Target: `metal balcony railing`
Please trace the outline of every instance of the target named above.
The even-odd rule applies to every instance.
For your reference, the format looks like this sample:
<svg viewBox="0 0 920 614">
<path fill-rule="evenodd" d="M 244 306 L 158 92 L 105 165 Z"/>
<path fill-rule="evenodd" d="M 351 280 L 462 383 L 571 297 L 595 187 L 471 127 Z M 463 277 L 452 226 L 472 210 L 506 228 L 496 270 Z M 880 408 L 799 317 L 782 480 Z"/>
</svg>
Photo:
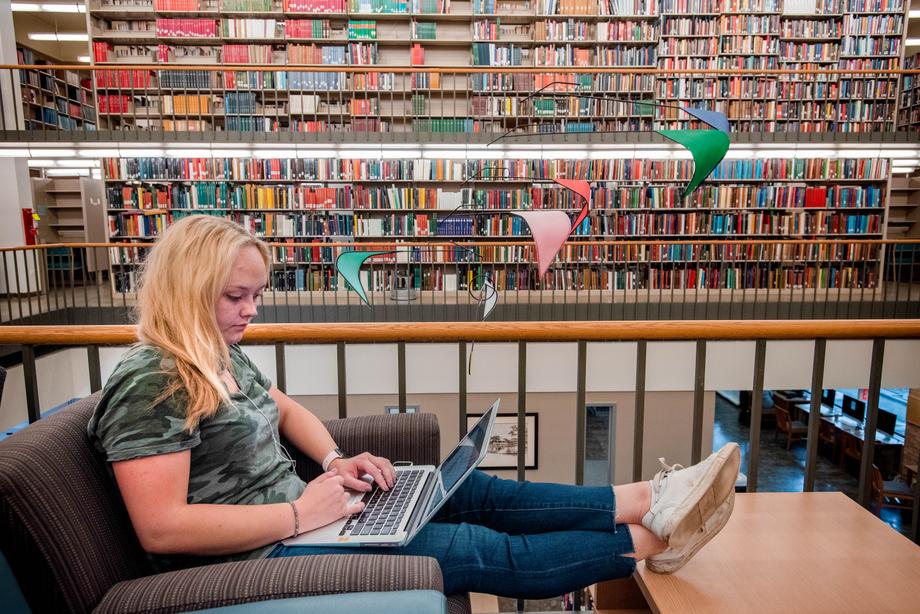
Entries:
<svg viewBox="0 0 920 614">
<path fill-rule="evenodd" d="M 566 320 L 639 320 L 920 318 L 920 241 L 840 240 L 570 241 L 564 245 L 552 267 L 542 278 L 537 276 L 533 243 L 517 241 L 425 242 L 408 240 L 401 242 L 326 243 L 270 242 L 273 260 L 259 318 L 268 322 L 373 322 L 478 321 L 484 319 L 484 300 L 494 286 L 498 303 L 486 318 L 498 321 Z M 0 320 L 4 323 L 99 323 L 128 322 L 135 295 L 139 267 L 152 243 L 130 243 L 45 245 L 0 249 L 0 279 L 6 291 L 0 298 Z M 361 284 L 367 292 L 368 306 L 333 267 L 338 254 L 354 249 L 390 252 L 368 260 L 361 270 Z"/>
<path fill-rule="evenodd" d="M 608 141 L 637 138 L 629 133 L 703 126 L 680 107 L 690 106 L 720 111 L 728 116 L 736 141 L 752 138 L 744 133 L 783 133 L 801 141 L 804 133 L 835 133 L 859 141 L 858 135 L 920 129 L 920 105 L 913 90 L 899 90 L 905 75 L 916 80 L 919 70 L 897 70 L 895 60 L 864 60 L 860 70 L 810 69 L 804 59 L 801 68 L 786 70 L 671 70 L 654 68 L 446 67 L 287 65 L 191 65 L 185 64 L 0 66 L 0 106 L 4 140 L 26 142 L 79 140 L 150 141 L 196 141 L 201 133 L 220 133 L 220 140 L 288 143 L 384 140 L 487 143 L 501 137 L 511 141 L 554 134 L 563 142 Z"/>
</svg>

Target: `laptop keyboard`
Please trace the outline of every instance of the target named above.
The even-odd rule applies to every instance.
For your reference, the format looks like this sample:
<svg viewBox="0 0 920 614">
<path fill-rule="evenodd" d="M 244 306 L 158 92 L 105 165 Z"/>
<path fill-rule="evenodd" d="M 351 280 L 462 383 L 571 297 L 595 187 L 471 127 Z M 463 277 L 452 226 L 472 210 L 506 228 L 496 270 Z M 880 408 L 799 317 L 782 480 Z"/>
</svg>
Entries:
<svg viewBox="0 0 920 614">
<path fill-rule="evenodd" d="M 397 479 L 393 487 L 388 491 L 384 491 L 374 484 L 372 490 L 365 494 L 364 498 L 365 508 L 361 513 L 352 515 L 341 531 L 339 535 L 395 535 L 398 529 L 415 490 L 425 470 L 419 469 L 396 472 Z"/>
</svg>

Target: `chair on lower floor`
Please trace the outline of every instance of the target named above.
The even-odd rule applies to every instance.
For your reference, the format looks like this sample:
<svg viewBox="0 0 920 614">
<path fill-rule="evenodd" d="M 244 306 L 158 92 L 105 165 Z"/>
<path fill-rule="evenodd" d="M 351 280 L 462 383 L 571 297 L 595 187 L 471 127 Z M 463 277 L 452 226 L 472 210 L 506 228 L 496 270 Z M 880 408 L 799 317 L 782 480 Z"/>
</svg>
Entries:
<svg viewBox="0 0 920 614">
<path fill-rule="evenodd" d="M 819 446 L 823 446 L 829 449 L 832 461 L 836 462 L 838 453 L 837 448 L 837 439 L 834 424 L 822 419 L 819 424 L 819 429 L 818 436 Z"/>
<path fill-rule="evenodd" d="M 309 556 L 218 563 L 156 574 L 138 541 L 105 459 L 93 448 L 85 429 L 98 398 L 98 393 L 41 420 L 0 442 L 0 547 L 31 612 L 180 612 L 284 598 L 364 591 L 443 590 L 442 573 L 436 561 L 427 557 L 354 554 Z M 430 413 L 361 417 L 327 422 L 331 434 L 346 452 L 364 451 L 421 464 L 438 464 L 439 434 L 436 417 Z M 451 614 L 470 612 L 468 594 L 450 596 L 447 604 Z M 306 479 L 322 471 L 314 462 L 300 459 L 297 472 Z"/>
<path fill-rule="evenodd" d="M 884 480 L 880 469 L 873 463 L 871 482 L 871 498 L 877 514 L 883 508 L 887 507 L 901 509 L 912 509 L 914 497 L 912 488 L 906 483 L 899 480 Z"/>
<path fill-rule="evenodd" d="M 791 443 L 795 440 L 804 440 L 807 433 L 807 426 L 803 423 L 797 420 L 791 420 L 788 412 L 784 409 L 777 407 L 775 409 L 777 429 L 774 435 L 774 442 L 781 431 L 786 434 L 787 439 L 786 450 L 790 449 Z"/>
<path fill-rule="evenodd" d="M 844 470 L 849 470 L 848 461 L 853 461 L 858 469 L 861 462 L 863 442 L 851 435 L 847 435 L 843 437 L 842 450 L 840 457 L 840 465 Z"/>
</svg>

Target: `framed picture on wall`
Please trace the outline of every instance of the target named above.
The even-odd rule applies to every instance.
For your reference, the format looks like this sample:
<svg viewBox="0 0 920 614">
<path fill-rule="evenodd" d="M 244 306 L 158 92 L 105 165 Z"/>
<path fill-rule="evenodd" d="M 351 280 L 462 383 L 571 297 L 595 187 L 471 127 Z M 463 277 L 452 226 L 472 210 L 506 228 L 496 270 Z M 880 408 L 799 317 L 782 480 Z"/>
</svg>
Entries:
<svg viewBox="0 0 920 614">
<path fill-rule="evenodd" d="M 479 467 L 483 469 L 517 469 L 518 439 L 518 418 L 516 413 L 500 413 L 496 417 L 487 455 Z M 525 469 L 537 469 L 538 463 L 538 413 L 525 413 Z M 467 429 L 471 428 L 482 414 L 467 414 Z"/>
</svg>

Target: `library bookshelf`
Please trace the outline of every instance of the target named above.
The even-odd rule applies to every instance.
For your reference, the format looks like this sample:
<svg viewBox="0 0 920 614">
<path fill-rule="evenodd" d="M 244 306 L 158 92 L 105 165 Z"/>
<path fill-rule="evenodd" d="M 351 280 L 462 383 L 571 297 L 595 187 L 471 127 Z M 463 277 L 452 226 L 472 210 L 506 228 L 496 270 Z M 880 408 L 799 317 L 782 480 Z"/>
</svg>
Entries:
<svg viewBox="0 0 920 614">
<path fill-rule="evenodd" d="M 463 291 L 481 284 L 485 272 L 499 290 L 627 287 L 710 288 L 739 289 L 814 283 L 814 288 L 873 287 L 878 281 L 882 251 L 859 245 L 884 236 L 890 172 L 888 159 L 756 159 L 723 161 L 704 185 L 684 200 L 679 197 L 694 168 L 691 160 L 355 160 L 341 159 L 119 158 L 102 161 L 108 204 L 108 241 L 128 244 L 111 251 L 115 292 L 133 292 L 137 268 L 148 248 L 126 246 L 149 243 L 175 220 L 191 214 L 222 215 L 243 225 L 273 246 L 273 289 L 292 291 L 330 291 L 340 287 L 333 261 L 343 248 L 331 243 L 349 243 L 351 249 L 375 249 L 375 244 L 399 242 L 406 255 L 391 258 L 412 266 L 408 276 L 419 291 Z M 525 209 L 558 209 L 574 214 L 580 206 L 572 193 L 551 182 L 553 177 L 583 178 L 592 184 L 591 212 L 571 237 L 579 247 L 569 246 L 545 279 L 537 279 L 528 228 L 509 212 Z M 736 250 L 756 241 L 774 242 L 792 238 L 842 242 L 836 257 L 851 263 L 846 273 L 834 272 L 832 252 L 822 253 L 825 271 L 804 265 L 820 258 L 783 248 L 729 257 L 746 261 L 744 273 L 720 274 L 723 264 L 703 266 L 704 259 L 726 260 L 714 244 L 734 239 Z M 369 289 L 392 288 L 394 271 L 385 267 L 375 273 L 371 266 Z M 643 266 L 653 262 L 672 262 L 672 273 Z M 614 249 L 605 245 L 612 237 L 623 243 Z M 490 247 L 467 247 L 489 241 Z"/>
<path fill-rule="evenodd" d="M 920 132 L 920 73 L 905 74 L 902 78 L 898 115 L 898 129 Z M 904 67 L 907 69 L 920 70 L 920 53 L 911 56 L 905 60 Z"/>
<path fill-rule="evenodd" d="M 859 73 L 864 70 L 895 71 L 901 67 L 905 10 L 902 0 L 401 0 L 90 0 L 87 13 L 101 126 L 119 131 L 306 134 L 317 140 L 370 133 L 416 133 L 437 142 L 460 133 L 546 132 L 589 133 L 701 127 L 676 107 L 690 105 L 725 112 L 735 133 L 889 133 L 899 120 L 898 72 Z M 342 243 L 370 248 L 376 242 L 402 241 L 411 282 L 420 292 L 464 292 L 489 271 L 499 289 L 610 288 L 867 288 L 879 285 L 884 250 L 860 242 L 885 238 L 891 174 L 887 159 L 785 158 L 724 161 L 703 186 L 685 200 L 679 195 L 693 171 L 689 160 L 322 159 L 124 158 L 103 161 L 109 241 L 128 244 L 112 252 L 113 289 L 120 294 L 134 292 L 137 266 L 149 242 L 174 220 L 193 213 L 227 216 L 273 245 L 273 289 L 298 292 L 331 291 L 342 287 L 332 265 Z M 552 177 L 583 178 L 592 181 L 592 213 L 572 239 L 586 243 L 559 260 L 545 279 L 536 280 L 528 231 L 509 210 L 552 208 L 575 212 L 574 196 L 553 184 Z M 839 241 L 821 253 L 839 265 L 781 248 L 753 255 L 740 266 L 700 264 L 724 247 L 685 247 L 682 241 L 754 243 L 791 238 Z M 382 291 L 396 283 L 395 270 L 369 267 L 369 291 Z M 464 247 L 484 240 L 498 245 L 469 250 Z M 625 241 L 626 247 L 604 247 L 611 238 Z"/>
<path fill-rule="evenodd" d="M 538 124 L 564 121 L 564 131 L 647 130 L 657 120 L 670 129 L 690 124 L 677 109 L 657 118 L 643 100 L 705 107 L 727 113 L 736 132 L 877 132 L 895 129 L 898 74 L 815 74 L 809 71 L 898 70 L 901 66 L 905 12 L 903 0 L 817 0 L 806 8 L 791 0 L 158 0 L 92 0 L 87 11 L 94 62 L 113 69 L 97 71 L 95 81 L 101 115 L 111 129 L 275 132 L 280 131 L 458 132 L 501 131 L 511 120 Z M 117 70 L 117 66 L 155 62 L 186 66 L 188 70 Z M 656 77 L 654 70 L 767 71 L 762 74 L 668 74 Z M 530 96 L 549 85 L 553 91 L 574 93 L 569 99 Z M 502 72 L 515 67 L 547 68 L 547 74 Z M 576 94 L 600 92 L 617 98 L 602 100 Z M 275 71 L 247 70 L 247 66 L 279 66 Z M 201 70 L 202 65 L 223 65 L 222 72 Z M 388 67 L 413 67 L 419 71 L 386 71 Z M 463 72 L 479 67 L 494 68 L 494 72 Z M 565 74 L 568 66 L 585 72 Z"/>
<path fill-rule="evenodd" d="M 54 68 L 60 62 L 25 47 L 17 46 L 17 57 L 19 64 L 36 66 L 36 68 L 20 70 L 19 74 L 24 126 L 25 130 L 93 130 L 97 127 L 94 88 L 88 72 Z M 45 64 L 48 68 L 37 68 Z"/>
</svg>

